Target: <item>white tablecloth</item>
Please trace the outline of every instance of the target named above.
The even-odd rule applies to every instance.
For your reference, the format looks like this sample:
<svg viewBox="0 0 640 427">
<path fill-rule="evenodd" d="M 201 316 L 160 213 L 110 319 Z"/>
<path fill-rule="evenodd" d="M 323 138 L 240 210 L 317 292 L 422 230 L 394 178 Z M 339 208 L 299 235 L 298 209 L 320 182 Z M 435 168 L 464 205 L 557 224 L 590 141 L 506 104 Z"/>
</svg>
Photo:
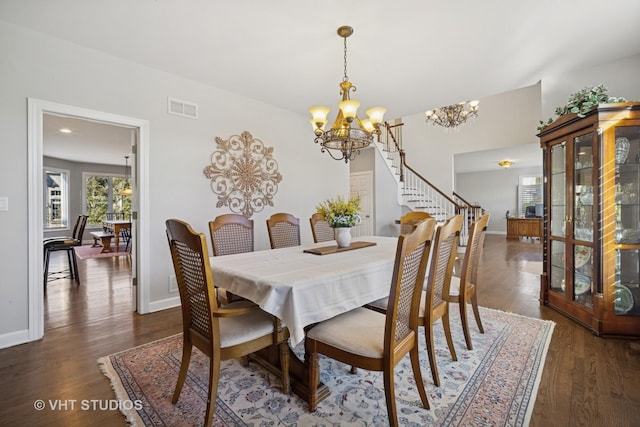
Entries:
<svg viewBox="0 0 640 427">
<path fill-rule="evenodd" d="M 304 327 L 330 318 L 388 295 L 390 288 L 397 242 L 397 237 L 364 236 L 353 240 L 376 242 L 374 246 L 336 253 L 323 255 L 304 253 L 303 249 L 335 245 L 334 241 L 286 248 L 215 257 L 210 258 L 215 285 L 257 303 L 262 309 L 284 321 L 289 329 L 293 346 L 304 339 Z"/>
</svg>

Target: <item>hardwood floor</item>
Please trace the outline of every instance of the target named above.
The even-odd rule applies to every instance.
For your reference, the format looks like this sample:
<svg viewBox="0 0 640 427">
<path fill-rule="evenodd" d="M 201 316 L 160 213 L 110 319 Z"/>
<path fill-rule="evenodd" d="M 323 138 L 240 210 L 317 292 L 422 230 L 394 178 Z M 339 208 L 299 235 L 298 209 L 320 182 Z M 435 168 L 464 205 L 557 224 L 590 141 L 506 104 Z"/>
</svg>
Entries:
<svg viewBox="0 0 640 427">
<path fill-rule="evenodd" d="M 96 365 L 99 357 L 181 332 L 181 316 L 178 308 L 145 315 L 136 315 L 131 309 L 129 261 L 127 257 L 98 259 L 78 260 L 82 284 L 78 287 L 66 278 L 49 282 L 45 305 L 45 337 L 39 341 L 0 350 L 0 385 L 3 397 L 0 406 L 0 425 L 5 426 L 127 426 L 119 410 L 84 410 L 82 401 L 98 400 L 104 402 L 116 399 L 108 381 Z M 487 235 L 479 280 L 478 298 L 480 305 L 533 317 L 554 320 L 556 325 L 544 368 L 531 422 L 531 426 L 634 426 L 640 419 L 640 350 L 637 341 L 598 338 L 582 327 L 538 302 L 539 276 L 533 273 L 542 259 L 541 244 L 528 241 L 506 240 L 503 236 Z M 34 401 L 44 399 L 47 408 L 41 411 L 34 410 Z M 55 410 L 50 409 L 51 402 L 66 402 L 68 406 Z M 52 270 L 64 264 L 56 256 L 52 261 Z"/>
</svg>

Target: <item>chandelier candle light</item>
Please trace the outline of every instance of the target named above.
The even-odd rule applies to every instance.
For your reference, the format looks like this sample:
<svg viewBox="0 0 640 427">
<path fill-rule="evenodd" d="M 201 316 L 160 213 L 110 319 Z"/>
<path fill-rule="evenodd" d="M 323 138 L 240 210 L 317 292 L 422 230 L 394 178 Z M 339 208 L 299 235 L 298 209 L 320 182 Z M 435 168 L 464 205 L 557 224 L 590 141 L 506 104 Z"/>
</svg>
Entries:
<svg viewBox="0 0 640 427">
<path fill-rule="evenodd" d="M 373 135 L 380 135 L 380 128 L 386 109 L 382 107 L 374 107 L 366 110 L 367 119 L 360 120 L 357 115 L 357 110 L 360 105 L 360 101 L 350 99 L 350 91 L 356 91 L 356 87 L 349 81 L 347 74 L 347 38 L 353 34 L 353 28 L 348 26 L 341 26 L 337 31 L 338 35 L 344 39 L 344 76 L 340 86 L 342 100 L 339 104 L 338 114 L 330 129 L 325 132 L 325 126 L 328 122 L 327 117 L 330 110 L 326 107 L 320 106 L 313 107 L 309 110 L 312 116 L 311 123 L 316 137 L 314 141 L 322 146 L 321 152 L 326 152 L 335 160 L 345 160 L 345 164 L 354 159 L 361 149 L 368 147 L 373 140 Z"/>
<path fill-rule="evenodd" d="M 434 125 L 439 125 L 447 128 L 454 129 L 465 122 L 469 119 L 478 115 L 478 111 L 479 101 L 475 100 L 473 101 L 467 101 L 452 105 L 442 107 L 436 110 L 429 110 L 425 112 L 426 122 Z"/>
</svg>

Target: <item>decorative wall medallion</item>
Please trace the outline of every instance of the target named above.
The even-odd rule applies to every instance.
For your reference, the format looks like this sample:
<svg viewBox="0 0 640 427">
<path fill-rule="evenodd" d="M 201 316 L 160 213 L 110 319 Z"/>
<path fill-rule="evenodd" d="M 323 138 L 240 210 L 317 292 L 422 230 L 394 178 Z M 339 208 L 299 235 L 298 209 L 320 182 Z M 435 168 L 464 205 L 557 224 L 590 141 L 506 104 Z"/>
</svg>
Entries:
<svg viewBox="0 0 640 427">
<path fill-rule="evenodd" d="M 282 176 L 278 171 L 278 163 L 273 157 L 273 147 L 267 147 L 258 139 L 254 139 L 250 132 L 244 131 L 241 136 L 235 135 L 226 140 L 219 137 L 215 138 L 218 150 L 212 153 L 211 162 L 204 170 L 205 176 L 211 180 L 212 191 L 219 197 L 216 207 L 228 206 L 232 212 L 241 214 L 250 219 L 254 212 L 260 212 L 266 205 L 273 206 L 273 196 L 277 193 L 278 183 L 282 180 Z"/>
</svg>

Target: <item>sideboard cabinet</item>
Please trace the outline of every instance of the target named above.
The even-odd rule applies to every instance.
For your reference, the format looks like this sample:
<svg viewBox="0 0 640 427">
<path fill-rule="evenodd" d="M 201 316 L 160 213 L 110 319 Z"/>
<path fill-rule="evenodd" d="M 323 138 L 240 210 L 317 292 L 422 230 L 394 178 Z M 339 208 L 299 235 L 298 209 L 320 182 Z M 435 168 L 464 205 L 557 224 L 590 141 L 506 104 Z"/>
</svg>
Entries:
<svg viewBox="0 0 640 427">
<path fill-rule="evenodd" d="M 582 324 L 598 335 L 629 337 L 640 337 L 640 103 L 603 104 L 582 117 L 572 114 L 563 116 L 539 133 L 543 154 L 544 181 L 543 264 L 540 298 L 541 302 Z"/>
<path fill-rule="evenodd" d="M 507 218 L 507 239 L 517 239 L 521 237 L 538 238 L 542 237 L 542 218 Z"/>
</svg>

